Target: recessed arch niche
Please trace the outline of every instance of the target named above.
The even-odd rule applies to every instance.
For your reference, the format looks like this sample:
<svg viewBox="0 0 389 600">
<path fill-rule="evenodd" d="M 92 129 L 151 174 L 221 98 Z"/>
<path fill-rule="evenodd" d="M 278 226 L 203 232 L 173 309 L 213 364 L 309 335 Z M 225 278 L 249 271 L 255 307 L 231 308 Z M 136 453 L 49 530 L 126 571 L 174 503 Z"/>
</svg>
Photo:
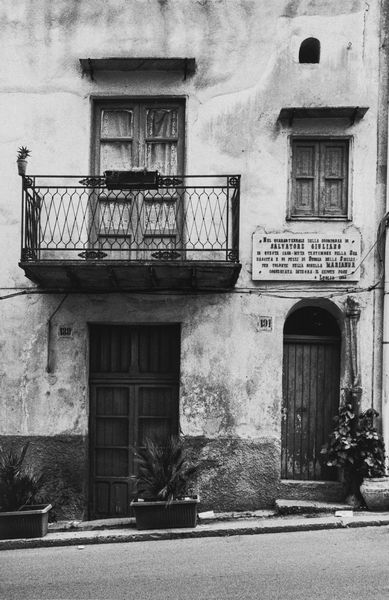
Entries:
<svg viewBox="0 0 389 600">
<path fill-rule="evenodd" d="M 320 55 L 321 45 L 319 39 L 312 37 L 307 38 L 301 43 L 299 51 L 299 63 L 320 63 Z"/>
</svg>

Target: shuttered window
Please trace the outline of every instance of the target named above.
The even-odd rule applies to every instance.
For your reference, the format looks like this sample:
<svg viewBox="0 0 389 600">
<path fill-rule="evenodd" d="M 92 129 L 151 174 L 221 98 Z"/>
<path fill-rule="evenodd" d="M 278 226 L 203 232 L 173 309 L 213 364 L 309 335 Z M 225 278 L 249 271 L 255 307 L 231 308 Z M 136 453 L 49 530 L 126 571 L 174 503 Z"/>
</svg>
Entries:
<svg viewBox="0 0 389 600">
<path fill-rule="evenodd" d="M 144 168 L 148 170 L 157 170 L 163 175 L 183 174 L 184 116 L 184 103 L 179 101 L 167 101 L 149 99 L 140 101 L 103 101 L 95 103 L 95 173 L 102 173 L 106 170 L 127 170 L 135 168 Z"/>
<path fill-rule="evenodd" d="M 308 138 L 304 139 L 292 139 L 292 174 L 290 218 L 346 218 L 348 214 L 348 176 L 349 154 L 349 141 L 345 139 L 340 140 Z"/>
</svg>

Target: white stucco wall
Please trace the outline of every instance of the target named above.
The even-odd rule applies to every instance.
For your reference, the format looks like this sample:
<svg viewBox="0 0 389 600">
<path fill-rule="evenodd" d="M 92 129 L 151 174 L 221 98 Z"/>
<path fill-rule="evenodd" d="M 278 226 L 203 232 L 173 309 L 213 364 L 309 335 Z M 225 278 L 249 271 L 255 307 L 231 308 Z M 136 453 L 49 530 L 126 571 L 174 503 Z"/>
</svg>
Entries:
<svg viewBox="0 0 389 600">
<path fill-rule="evenodd" d="M 330 298 L 341 308 L 349 292 L 361 303 L 360 340 L 363 402 L 369 405 L 377 391 L 373 386 L 380 359 L 374 352 L 379 305 L 374 303 L 374 293 L 364 291 L 378 280 L 378 271 L 373 252 L 362 263 L 360 281 L 356 284 L 258 283 L 251 280 L 252 233 L 259 227 L 269 231 L 342 233 L 350 225 L 361 233 L 363 257 L 374 244 L 380 215 L 375 203 L 376 183 L 379 3 L 359 0 L 272 0 L 133 0 L 125 2 L 110 0 L 3 0 L 0 10 L 0 106 L 3 117 L 0 138 L 0 169 L 3 175 L 0 197 L 0 295 L 35 287 L 18 267 L 20 248 L 20 210 L 21 182 L 16 173 L 15 157 L 18 146 L 27 145 L 32 151 L 28 172 L 54 175 L 90 172 L 91 97 L 164 95 L 186 97 L 186 173 L 238 173 L 242 175 L 240 248 L 243 268 L 236 289 L 229 294 L 145 296 L 127 294 L 107 296 L 77 295 L 69 297 L 53 320 L 54 373 L 47 373 L 47 321 L 63 296 L 25 295 L 1 301 L 0 364 L 0 433 L 10 435 L 88 434 L 88 322 L 181 322 L 182 328 L 181 385 L 181 428 L 186 435 L 216 437 L 230 436 L 279 441 L 282 388 L 282 329 L 287 313 L 300 298 Z M 286 222 L 290 134 L 352 136 L 352 222 Z M 184 81 L 182 73 L 96 73 L 94 81 L 80 71 L 79 58 L 115 56 L 195 57 L 198 71 Z M 276 120 L 281 108 L 287 106 L 369 106 L 364 118 L 352 125 L 345 120 L 296 120 L 291 127 Z M 302 65 L 297 62 L 300 42 L 312 35 L 321 41 L 321 63 Z M 73 326 L 73 339 L 57 339 L 56 326 L 66 323 Z M 273 316 L 273 332 L 258 331 L 259 315 Z"/>
</svg>

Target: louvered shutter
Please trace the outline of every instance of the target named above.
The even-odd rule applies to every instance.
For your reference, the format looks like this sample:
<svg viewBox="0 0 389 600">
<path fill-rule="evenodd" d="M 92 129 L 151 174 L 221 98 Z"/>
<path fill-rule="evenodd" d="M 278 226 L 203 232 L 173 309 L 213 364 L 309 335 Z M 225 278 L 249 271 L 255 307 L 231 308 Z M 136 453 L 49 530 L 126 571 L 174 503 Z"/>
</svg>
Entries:
<svg viewBox="0 0 389 600">
<path fill-rule="evenodd" d="M 348 144 L 347 140 L 341 140 L 337 141 L 325 141 L 321 142 L 320 176 L 320 189 L 319 212 L 319 216 L 347 216 L 347 199 L 348 177 Z"/>
<path fill-rule="evenodd" d="M 308 217 L 317 215 L 318 208 L 317 203 L 318 167 L 318 149 L 319 151 L 318 143 L 314 141 L 304 141 L 296 140 L 293 142 L 292 181 L 292 204 L 291 217 Z"/>
</svg>

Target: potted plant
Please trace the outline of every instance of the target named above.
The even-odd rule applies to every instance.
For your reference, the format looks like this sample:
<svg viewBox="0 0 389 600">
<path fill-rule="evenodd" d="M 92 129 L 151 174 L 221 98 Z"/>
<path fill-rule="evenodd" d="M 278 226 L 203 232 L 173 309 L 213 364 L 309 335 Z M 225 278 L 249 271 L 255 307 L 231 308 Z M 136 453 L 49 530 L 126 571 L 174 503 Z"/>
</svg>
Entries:
<svg viewBox="0 0 389 600">
<path fill-rule="evenodd" d="M 30 156 L 31 152 L 27 147 L 22 146 L 18 149 L 17 153 L 17 157 L 18 173 L 21 176 L 25 176 L 26 172 L 27 164 L 27 158 Z"/>
<path fill-rule="evenodd" d="M 137 488 L 137 497 L 131 503 L 136 519 L 137 529 L 175 528 L 180 527 L 195 527 L 197 520 L 197 507 L 199 500 L 197 496 L 191 492 L 191 485 L 198 469 L 197 465 L 191 464 L 187 458 L 182 438 L 174 435 L 161 442 L 147 439 L 144 446 L 136 451 L 136 456 L 138 465 Z"/>
<path fill-rule="evenodd" d="M 145 168 L 139 167 L 134 167 L 130 170 L 126 171 L 116 171 L 110 170 L 104 172 L 106 187 L 111 190 L 120 189 L 133 189 L 137 190 L 150 189 L 158 189 L 158 171 L 149 171 Z"/>
<path fill-rule="evenodd" d="M 373 409 L 369 409 L 360 415 L 356 435 L 360 470 L 363 480 L 360 487 L 360 491 L 368 509 L 376 511 L 385 510 L 389 510 L 389 477 L 386 476 L 385 459 L 385 446 L 381 435 L 374 425 L 374 419 L 379 416 L 379 413 Z"/>
<path fill-rule="evenodd" d="M 355 507 L 360 507 L 365 504 L 370 510 L 389 510 L 389 477 L 385 477 L 385 451 L 383 439 L 374 425 L 374 420 L 378 415 L 377 411 L 371 408 L 357 415 L 354 409 L 353 403 L 349 400 L 340 407 L 338 416 L 334 417 L 335 426 L 327 445 L 323 447 L 322 452 L 325 456 L 327 466 L 336 467 L 341 470 L 345 484 L 346 501 Z"/>
<path fill-rule="evenodd" d="M 0 449 L 0 539 L 5 539 L 39 537 L 46 535 L 48 528 L 48 513 L 51 508 L 51 504 L 34 504 L 42 500 L 41 496 L 45 483 L 43 475 L 32 468 L 24 465 L 25 458 L 29 444 L 27 441 L 18 452 L 12 448 L 8 450 Z"/>
</svg>

